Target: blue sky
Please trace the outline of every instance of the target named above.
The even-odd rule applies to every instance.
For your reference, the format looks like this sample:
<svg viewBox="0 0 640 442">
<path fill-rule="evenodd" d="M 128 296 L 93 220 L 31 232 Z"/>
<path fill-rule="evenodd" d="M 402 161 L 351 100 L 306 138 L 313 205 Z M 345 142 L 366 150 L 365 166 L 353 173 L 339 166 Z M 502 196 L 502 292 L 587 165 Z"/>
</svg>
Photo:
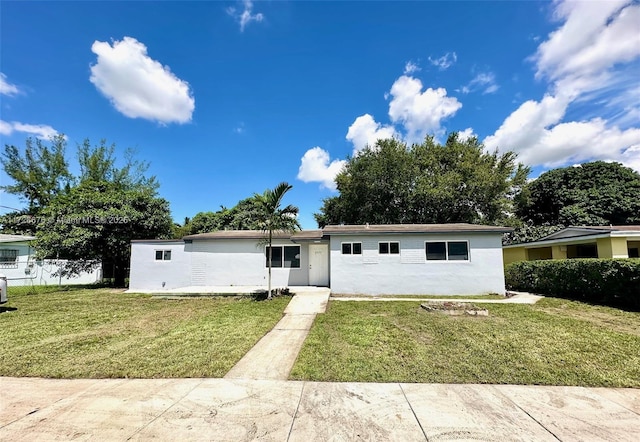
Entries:
<svg viewBox="0 0 640 442">
<path fill-rule="evenodd" d="M 451 130 L 477 136 L 490 149 L 513 150 L 536 172 L 597 159 L 621 162 L 640 171 L 640 5 L 632 0 L 578 2 L 339 2 L 256 1 L 216 2 L 0 2 L 0 143 L 24 147 L 25 138 L 64 133 L 69 141 L 68 158 L 74 165 L 75 145 L 88 137 L 95 145 L 101 138 L 116 144 L 119 153 L 132 146 L 161 182 L 160 195 L 169 200 L 176 222 L 202 211 L 216 210 L 286 181 L 294 186 L 284 203 L 298 205 L 303 228 L 315 228 L 313 217 L 325 197 L 335 195 L 333 179 L 345 159 L 380 137 L 396 136 L 412 143 L 431 133 L 442 141 Z M 0 206 L 23 207 L 18 197 L 1 193 Z M 6 174 L 0 172 L 0 185 L 9 184 Z"/>
</svg>

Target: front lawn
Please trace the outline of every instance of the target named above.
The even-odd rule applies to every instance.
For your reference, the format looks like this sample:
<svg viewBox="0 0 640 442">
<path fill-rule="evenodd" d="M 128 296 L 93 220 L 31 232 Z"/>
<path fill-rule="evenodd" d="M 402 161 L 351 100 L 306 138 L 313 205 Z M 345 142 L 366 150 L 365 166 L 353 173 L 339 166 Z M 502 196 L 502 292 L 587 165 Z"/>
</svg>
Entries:
<svg viewBox="0 0 640 442">
<path fill-rule="evenodd" d="M 9 288 L 9 303 L 2 305 L 4 313 L 0 313 L 0 376 L 35 376 L 61 378 L 87 378 L 122 377 L 145 378 L 176 377 L 221 377 L 265 334 L 278 322 L 290 298 L 284 297 L 265 302 L 233 298 L 222 299 L 198 298 L 179 300 L 152 299 L 149 295 L 127 294 L 109 289 L 71 289 L 64 291 L 50 288 L 33 293 L 21 288 Z"/>
<path fill-rule="evenodd" d="M 453 317 L 421 309 L 418 302 L 362 302 L 332 301 L 325 315 L 319 314 L 291 373 L 290 379 L 324 381 L 532 384 L 625 387 L 640 387 L 640 314 L 559 299 L 547 298 L 534 305 L 502 304 L 486 304 L 490 317 Z"/>
</svg>

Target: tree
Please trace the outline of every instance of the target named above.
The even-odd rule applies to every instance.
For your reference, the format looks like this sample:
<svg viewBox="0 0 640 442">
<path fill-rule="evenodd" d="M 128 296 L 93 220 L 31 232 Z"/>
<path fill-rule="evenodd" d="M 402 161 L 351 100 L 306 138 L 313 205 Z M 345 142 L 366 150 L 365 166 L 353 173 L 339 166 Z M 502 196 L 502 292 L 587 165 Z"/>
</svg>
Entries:
<svg viewBox="0 0 640 442">
<path fill-rule="evenodd" d="M 262 209 L 258 201 L 254 196 L 240 201 L 231 210 L 223 206 L 217 212 L 200 212 L 193 217 L 185 229 L 189 234 L 193 234 L 211 232 L 221 230 L 261 230 Z"/>
<path fill-rule="evenodd" d="M 267 246 L 266 250 L 268 255 L 268 299 L 272 299 L 271 277 L 272 273 L 272 255 L 273 257 L 272 244 L 273 234 L 277 232 L 293 232 L 301 228 L 297 220 L 298 208 L 294 206 L 290 205 L 280 208 L 284 195 L 293 187 L 286 182 L 282 182 L 273 189 L 268 189 L 262 194 L 255 194 L 254 198 L 260 211 L 260 228 L 265 234 L 265 238 L 264 242 Z"/>
<path fill-rule="evenodd" d="M 597 161 L 583 164 L 581 166 L 560 168 L 548 171 L 523 187 L 522 191 L 516 197 L 516 214 L 523 220 L 534 224 L 565 225 L 627 225 L 640 224 L 640 174 L 622 164 Z"/>
<path fill-rule="evenodd" d="M 484 146 L 475 138 L 460 140 L 457 133 L 451 133 L 444 145 L 437 144 L 432 137 L 427 137 L 423 143 L 410 146 L 396 139 L 379 140 L 375 146 L 369 146 L 349 160 L 336 179 L 339 195 L 325 199 L 320 213 L 314 215 L 320 227 L 330 224 L 341 224 L 442 223 L 464 222 L 490 224 L 498 222 L 512 212 L 512 197 L 525 183 L 530 168 L 516 163 L 516 153 L 510 152 L 500 155 L 495 151 L 491 153 L 485 152 Z"/>
<path fill-rule="evenodd" d="M 24 158 L 14 146 L 6 146 L 3 166 L 15 183 L 7 188 L 13 192 L 22 196 L 30 203 L 27 210 L 6 214 L 2 220 L 2 231 L 32 231 L 36 234 L 35 246 L 38 258 L 57 258 L 71 260 L 62 269 L 62 275 L 71 275 L 94 268 L 102 262 L 103 269 L 113 269 L 114 283 L 119 286 L 124 286 L 129 254 L 129 243 L 133 239 L 171 238 L 172 222 L 167 201 L 157 196 L 158 185 L 154 177 L 145 176 L 148 165 L 134 159 L 133 152 L 128 150 L 122 167 L 117 166 L 114 154 L 115 145 L 107 146 L 103 140 L 98 146 L 92 147 L 87 139 L 78 148 L 78 159 L 80 174 L 76 177 L 71 176 L 64 161 L 64 136 L 53 138 L 54 147 L 50 148 L 39 142 L 34 143 L 28 140 Z"/>
<path fill-rule="evenodd" d="M 39 208 L 46 206 L 51 199 L 67 188 L 72 178 L 68 170 L 68 164 L 65 158 L 66 139 L 62 134 L 50 138 L 50 146 L 40 139 L 26 138 L 24 157 L 15 145 L 5 145 L 5 149 L 0 161 L 6 174 L 15 182 L 10 185 L 0 186 L 0 188 L 8 193 L 17 195 L 27 202 L 28 208 L 21 214 L 28 215 L 35 215 Z"/>
</svg>

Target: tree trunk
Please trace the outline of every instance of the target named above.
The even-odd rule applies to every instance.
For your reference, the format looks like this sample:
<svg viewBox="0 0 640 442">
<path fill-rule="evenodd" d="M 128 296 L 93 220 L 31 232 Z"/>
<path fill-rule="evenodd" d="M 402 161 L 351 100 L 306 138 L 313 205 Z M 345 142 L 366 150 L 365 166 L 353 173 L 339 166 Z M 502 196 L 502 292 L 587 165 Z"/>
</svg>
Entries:
<svg viewBox="0 0 640 442">
<path fill-rule="evenodd" d="M 269 230 L 269 252 L 268 273 L 268 295 L 267 299 L 270 300 L 272 299 L 271 278 L 272 270 L 272 232 L 273 231 Z"/>
<path fill-rule="evenodd" d="M 114 263 L 114 286 L 117 287 L 125 287 L 126 271 L 126 266 L 122 263 L 116 263 L 118 262 Z"/>
</svg>

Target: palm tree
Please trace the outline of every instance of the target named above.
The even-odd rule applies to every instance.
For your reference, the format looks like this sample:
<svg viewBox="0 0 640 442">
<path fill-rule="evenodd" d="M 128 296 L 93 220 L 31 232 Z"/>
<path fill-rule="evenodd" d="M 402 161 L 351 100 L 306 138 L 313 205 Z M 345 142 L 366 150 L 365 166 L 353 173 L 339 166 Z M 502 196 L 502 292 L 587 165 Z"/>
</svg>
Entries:
<svg viewBox="0 0 640 442">
<path fill-rule="evenodd" d="M 300 225 L 297 219 L 299 208 L 291 205 L 282 208 L 280 207 L 283 197 L 293 186 L 283 181 L 273 189 L 268 189 L 262 194 L 257 194 L 253 195 L 260 210 L 260 221 L 261 229 L 265 234 L 264 242 L 268 247 L 268 299 L 272 299 L 271 277 L 272 271 L 272 241 L 274 233 L 281 232 L 293 232 L 301 229 Z"/>
</svg>

